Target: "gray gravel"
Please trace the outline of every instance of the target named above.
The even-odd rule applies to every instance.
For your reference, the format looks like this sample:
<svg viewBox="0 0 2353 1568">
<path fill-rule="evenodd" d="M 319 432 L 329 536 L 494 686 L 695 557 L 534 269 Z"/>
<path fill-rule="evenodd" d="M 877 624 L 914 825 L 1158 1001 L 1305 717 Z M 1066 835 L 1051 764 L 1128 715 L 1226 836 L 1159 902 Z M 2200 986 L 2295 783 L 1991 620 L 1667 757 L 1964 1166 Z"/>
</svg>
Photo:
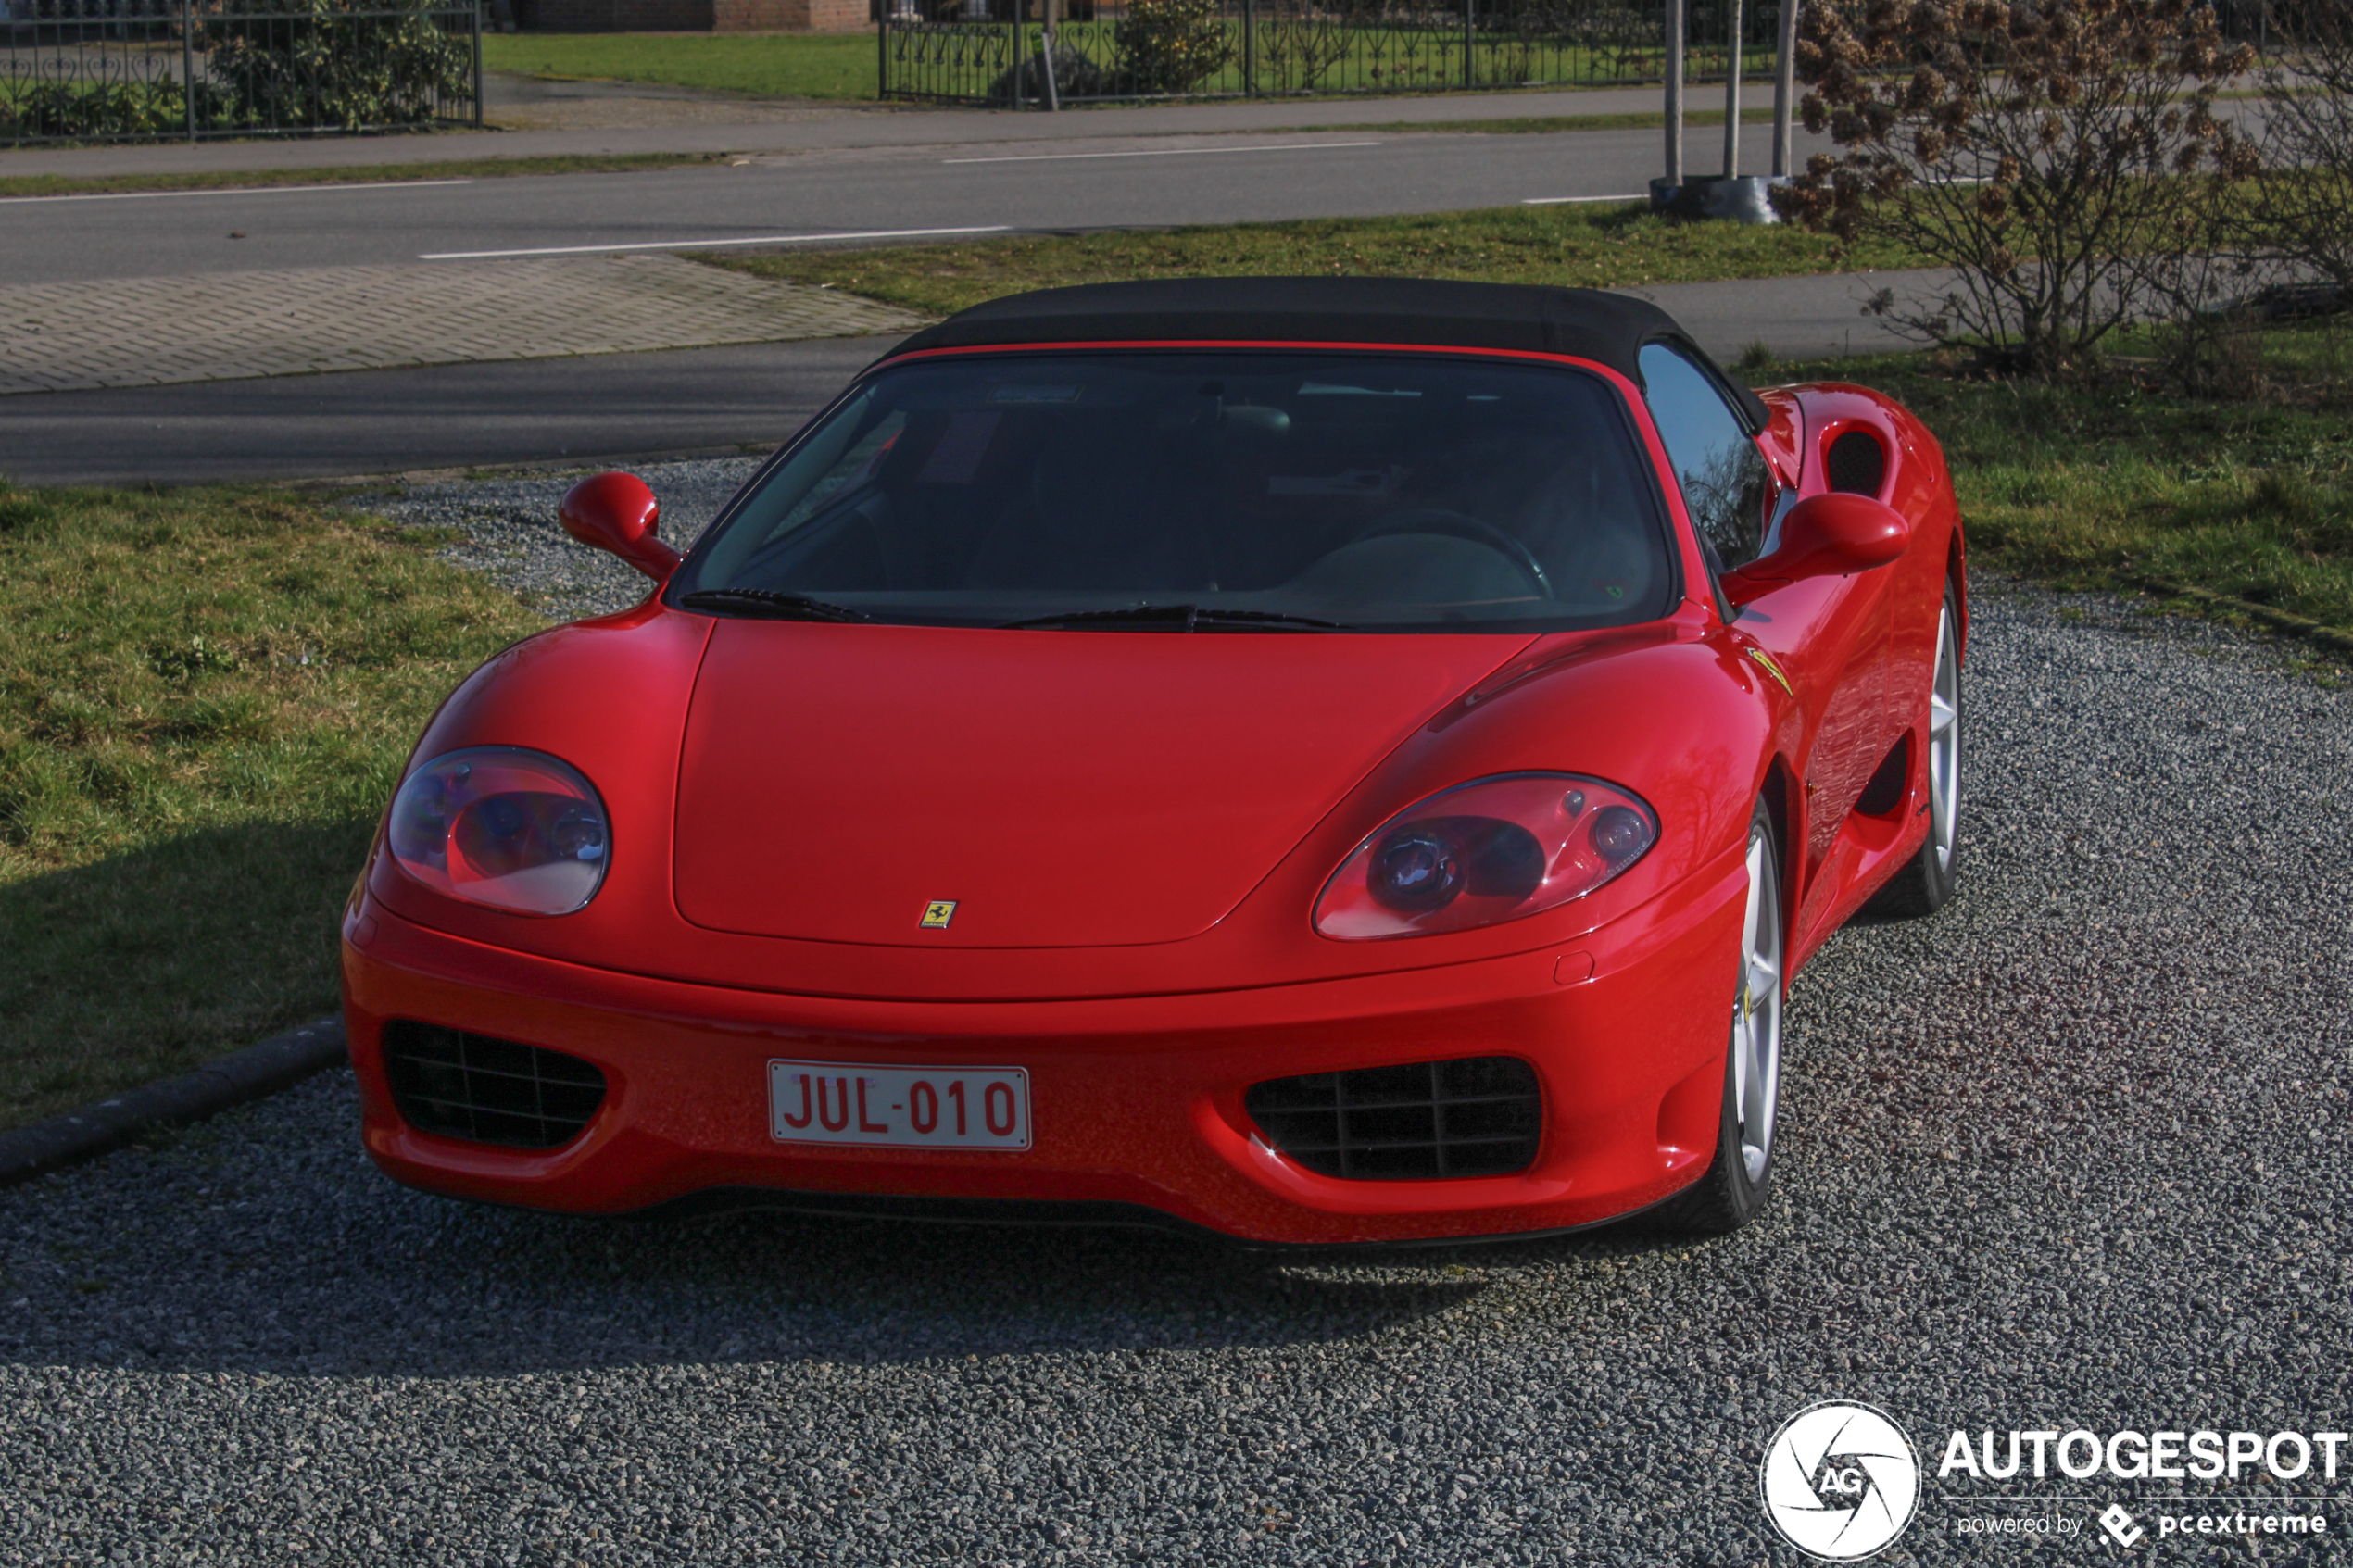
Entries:
<svg viewBox="0 0 2353 1568">
<path fill-rule="evenodd" d="M 569 620 L 622 610 L 646 597 L 648 579 L 608 554 L 581 546 L 565 533 L 557 520 L 557 508 L 565 492 L 593 469 L 529 471 L 490 479 L 450 478 L 410 482 L 396 489 L 348 495 L 341 504 L 412 526 L 453 529 L 466 539 L 441 553 L 454 563 L 489 575 L 554 619 Z M 660 535 L 682 551 L 693 543 L 765 457 L 725 457 L 637 464 L 631 468 L 653 488 L 661 507 Z"/>
<path fill-rule="evenodd" d="M 1997 1561 L 2032 1547 L 1949 1534 L 1965 1509 L 1931 1473 L 1951 1427 L 2348 1427 L 2348 927 L 2353 703 L 2280 646 L 2106 601 L 1982 583 L 1978 599 L 1965 894 L 1937 920 L 1843 933 L 1797 982 L 1779 1202 L 1751 1231 L 1700 1247 L 1623 1234 L 1365 1261 L 1238 1255 L 1140 1233 L 999 1231 L 746 1216 L 677 1223 L 594 1223 L 453 1205 L 393 1187 L 358 1154 L 350 1079 L 333 1075 L 151 1148 L 0 1195 L 0 1559 L 11 1562 L 1792 1562 L 1759 1514 L 1755 1464 L 1779 1423 L 1816 1398 L 1869 1399 L 1907 1428 L 1931 1466 L 1919 1519 L 1881 1562 Z M 2165 1541 L 2166 1561 L 2334 1560 L 2346 1521 L 2329 1543 Z M 2147 1483 L 2053 1483 L 2078 1522 L 2117 1499 L 2146 1515 Z M 2107 1553 L 2093 1530 L 2045 1554 Z"/>
</svg>

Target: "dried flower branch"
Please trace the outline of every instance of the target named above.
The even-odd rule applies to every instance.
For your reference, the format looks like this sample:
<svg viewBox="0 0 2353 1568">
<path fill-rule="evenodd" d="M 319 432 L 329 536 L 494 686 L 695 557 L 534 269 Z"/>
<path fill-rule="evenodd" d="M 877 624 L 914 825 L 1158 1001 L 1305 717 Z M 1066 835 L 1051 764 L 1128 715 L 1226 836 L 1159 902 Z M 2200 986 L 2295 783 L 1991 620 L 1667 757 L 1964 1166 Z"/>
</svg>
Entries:
<svg viewBox="0 0 2353 1568">
<path fill-rule="evenodd" d="M 2217 87 L 2252 64 L 2251 51 L 2225 45 L 2203 0 L 1865 0 L 1859 6 L 1809 6 L 1802 21 L 1797 70 L 1809 89 L 1800 109 L 1808 131 L 1830 132 L 1843 151 L 1815 157 L 1780 200 L 1792 218 L 1845 239 L 1889 239 L 1953 266 L 1954 280 L 1941 297 L 1906 303 L 1884 295 L 1873 307 L 1901 329 L 1930 342 L 1975 345 L 2003 367 L 2046 378 L 2073 371 L 2106 335 L 2139 313 L 2146 292 L 2139 257 L 2200 230 L 2214 182 L 2252 168 L 2253 151 L 2212 109 Z"/>
</svg>

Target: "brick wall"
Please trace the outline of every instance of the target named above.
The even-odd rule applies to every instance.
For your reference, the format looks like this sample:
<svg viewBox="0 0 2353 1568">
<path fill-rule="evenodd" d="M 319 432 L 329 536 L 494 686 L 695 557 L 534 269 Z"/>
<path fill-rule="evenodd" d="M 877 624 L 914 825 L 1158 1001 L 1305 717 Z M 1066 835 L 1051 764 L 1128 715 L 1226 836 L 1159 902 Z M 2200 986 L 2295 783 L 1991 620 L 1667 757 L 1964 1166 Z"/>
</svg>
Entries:
<svg viewBox="0 0 2353 1568">
<path fill-rule="evenodd" d="M 861 30 L 871 23 L 872 0 L 513 0 L 517 22 L 525 29 L 556 31 L 837 31 Z"/>
</svg>

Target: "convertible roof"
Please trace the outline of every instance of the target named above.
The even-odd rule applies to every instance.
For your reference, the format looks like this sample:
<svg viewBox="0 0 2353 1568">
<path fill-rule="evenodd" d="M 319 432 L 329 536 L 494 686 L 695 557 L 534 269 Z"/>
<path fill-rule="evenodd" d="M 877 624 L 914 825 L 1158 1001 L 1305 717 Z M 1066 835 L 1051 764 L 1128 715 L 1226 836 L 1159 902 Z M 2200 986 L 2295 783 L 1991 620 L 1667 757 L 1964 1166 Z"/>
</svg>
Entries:
<svg viewBox="0 0 2353 1568">
<path fill-rule="evenodd" d="M 906 340 L 895 352 L 1071 342 L 1321 342 L 1516 350 L 1576 356 L 1607 366 L 1641 384 L 1638 352 L 1647 341 L 1666 337 L 1695 349 L 1670 315 L 1645 300 L 1596 290 L 1533 285 L 1365 277 L 1226 277 L 1099 283 L 1031 292 L 997 299 L 962 312 Z M 1747 389 L 1724 377 L 1724 385 L 1761 429 L 1765 410 Z"/>
</svg>

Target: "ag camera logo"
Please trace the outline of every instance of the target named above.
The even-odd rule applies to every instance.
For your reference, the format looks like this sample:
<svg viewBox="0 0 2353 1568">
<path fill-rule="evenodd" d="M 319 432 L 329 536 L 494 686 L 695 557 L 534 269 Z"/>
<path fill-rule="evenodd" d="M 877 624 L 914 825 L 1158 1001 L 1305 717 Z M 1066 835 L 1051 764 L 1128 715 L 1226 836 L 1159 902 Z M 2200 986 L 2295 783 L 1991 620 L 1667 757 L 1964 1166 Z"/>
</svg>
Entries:
<svg viewBox="0 0 2353 1568">
<path fill-rule="evenodd" d="M 1833 1399 L 1806 1408 L 1784 1424 L 1768 1445 L 1759 1474 L 1764 1511 L 1782 1537 L 1800 1551 L 1821 1562 L 1849 1562 L 1869 1557 L 1894 1542 L 1910 1523 L 1919 1499 L 1920 1462 L 1907 1437 L 1884 1412 L 1866 1404 Z"/>
</svg>

